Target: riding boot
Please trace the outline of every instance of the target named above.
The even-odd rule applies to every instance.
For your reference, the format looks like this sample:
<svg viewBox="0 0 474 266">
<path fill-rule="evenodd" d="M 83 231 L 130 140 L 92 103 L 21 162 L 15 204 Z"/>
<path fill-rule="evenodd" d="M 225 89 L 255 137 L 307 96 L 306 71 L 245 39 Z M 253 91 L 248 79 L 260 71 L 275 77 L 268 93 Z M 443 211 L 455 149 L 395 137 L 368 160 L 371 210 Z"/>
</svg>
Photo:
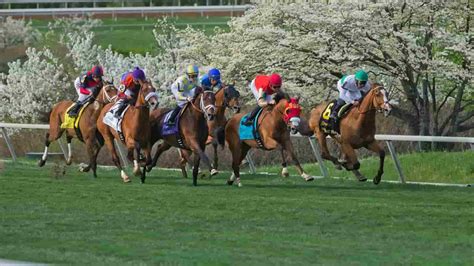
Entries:
<svg viewBox="0 0 474 266">
<path fill-rule="evenodd" d="M 127 105 L 125 101 L 121 101 L 120 100 L 119 105 L 117 109 L 114 113 L 114 117 L 116 118 L 120 118 L 122 114 L 122 113 L 126 107 Z"/>
<path fill-rule="evenodd" d="M 167 123 L 169 127 L 170 126 L 173 126 L 175 123 L 176 118 L 179 113 L 181 109 L 181 107 L 177 106 L 172 112 Z"/>
<path fill-rule="evenodd" d="M 83 103 L 82 101 L 76 101 L 75 105 L 69 110 L 68 115 L 71 117 L 77 117 L 78 114 L 81 107 L 82 107 Z"/>
<path fill-rule="evenodd" d="M 342 101 L 344 100 L 338 99 L 335 103 L 330 115 L 330 126 L 331 130 L 336 131 L 338 120 L 338 114 L 339 110 L 344 103 L 346 102 Z"/>
<path fill-rule="evenodd" d="M 260 110 L 261 108 L 262 107 L 258 106 L 257 107 L 253 109 L 249 116 L 248 116 L 246 120 L 243 124 L 247 126 L 251 126 L 252 125 L 257 114 Z"/>
</svg>

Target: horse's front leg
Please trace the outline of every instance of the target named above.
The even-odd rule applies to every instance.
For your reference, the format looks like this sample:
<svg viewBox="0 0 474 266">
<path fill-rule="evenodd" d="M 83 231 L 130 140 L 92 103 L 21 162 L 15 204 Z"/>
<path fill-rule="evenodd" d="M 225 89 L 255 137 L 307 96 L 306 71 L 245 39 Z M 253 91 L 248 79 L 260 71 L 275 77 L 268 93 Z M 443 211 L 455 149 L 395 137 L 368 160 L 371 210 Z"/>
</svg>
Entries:
<svg viewBox="0 0 474 266">
<path fill-rule="evenodd" d="M 195 157 L 197 154 L 200 158 L 200 159 L 204 164 L 207 169 L 209 169 L 209 174 L 211 173 L 212 169 L 209 158 L 207 156 L 204 151 L 205 147 L 205 144 L 199 144 L 197 141 L 193 140 L 191 141 L 190 141 L 189 145 L 193 153 L 195 153 Z M 206 177 L 207 175 L 208 174 L 203 174 L 203 177 Z M 194 177 L 194 170 L 196 169 L 193 169 L 193 179 Z"/>
<path fill-rule="evenodd" d="M 309 175 L 306 173 L 305 173 L 298 160 L 294 152 L 292 144 L 290 139 L 288 138 L 284 140 L 282 146 L 284 150 L 285 150 L 287 154 L 288 160 L 292 160 L 295 165 L 300 176 L 306 180 L 304 181 L 310 181 L 314 180 L 314 177 Z"/>
<path fill-rule="evenodd" d="M 213 161 L 211 173 L 211 176 L 213 176 L 219 173 L 217 169 L 218 167 L 218 153 L 217 151 L 218 147 L 218 143 L 214 141 L 212 142 L 213 150 L 213 157 L 214 155 Z"/>
<path fill-rule="evenodd" d="M 186 178 L 188 178 L 187 174 L 187 170 L 186 167 L 188 162 L 190 162 L 189 157 L 190 159 L 190 153 L 188 150 L 182 149 L 178 149 L 178 153 L 179 153 L 181 159 L 180 161 L 180 165 L 183 177 Z"/>
<path fill-rule="evenodd" d="M 321 148 L 321 154 L 322 158 L 330 161 L 335 165 L 336 169 L 340 170 L 342 169 L 341 164 L 337 158 L 331 155 L 328 148 L 327 143 L 326 135 L 320 131 L 318 131 L 316 135 L 318 140 L 318 142 Z"/>
<path fill-rule="evenodd" d="M 147 167 L 147 171 L 150 172 L 154 166 L 156 166 L 158 160 L 161 154 L 165 151 L 171 148 L 171 144 L 170 146 L 167 142 L 162 142 L 164 143 L 159 144 L 153 157 L 153 159 L 151 163 L 152 164 Z"/>
<path fill-rule="evenodd" d="M 367 147 L 366 148 L 370 150 L 379 154 L 379 160 L 380 158 L 379 164 L 379 168 L 377 174 L 373 179 L 374 184 L 376 184 L 376 185 L 380 183 L 384 170 L 383 172 L 384 164 L 385 152 L 381 144 L 374 140 L 374 141 L 365 146 Z"/>
<path fill-rule="evenodd" d="M 288 171 L 286 158 L 285 151 L 284 147 L 282 146 L 280 150 L 281 151 L 282 165 L 282 171 L 281 173 L 282 177 L 289 177 L 289 171 Z"/>
<path fill-rule="evenodd" d="M 112 159 L 117 168 L 119 169 L 121 173 L 121 177 L 124 183 L 132 182 L 131 181 L 129 177 L 125 172 L 122 167 L 121 164 L 119 157 L 118 157 L 116 149 L 115 150 L 114 140 L 112 136 L 104 136 L 104 140 L 106 145 L 112 156 Z"/>
<path fill-rule="evenodd" d="M 127 157 L 133 161 L 133 174 L 136 176 L 141 176 L 142 174 L 140 169 L 139 160 L 141 148 L 139 142 L 137 141 L 131 140 L 133 141 L 127 142 L 128 157 L 127 155 Z"/>
</svg>

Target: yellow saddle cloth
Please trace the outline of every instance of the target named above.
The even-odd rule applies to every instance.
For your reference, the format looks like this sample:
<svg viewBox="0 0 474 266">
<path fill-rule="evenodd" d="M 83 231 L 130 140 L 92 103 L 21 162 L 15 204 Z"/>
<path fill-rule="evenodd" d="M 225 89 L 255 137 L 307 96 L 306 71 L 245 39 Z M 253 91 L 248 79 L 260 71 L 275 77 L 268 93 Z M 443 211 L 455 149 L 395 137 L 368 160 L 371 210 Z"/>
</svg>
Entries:
<svg viewBox="0 0 474 266">
<path fill-rule="evenodd" d="M 69 111 L 76 103 L 75 103 L 70 106 L 67 109 L 64 116 L 64 120 L 60 127 L 64 129 L 69 129 L 78 128 L 80 119 L 83 113 L 83 112 L 89 104 L 90 103 L 86 103 L 80 110 L 77 116 L 76 117 L 72 117 L 68 115 Z"/>
</svg>

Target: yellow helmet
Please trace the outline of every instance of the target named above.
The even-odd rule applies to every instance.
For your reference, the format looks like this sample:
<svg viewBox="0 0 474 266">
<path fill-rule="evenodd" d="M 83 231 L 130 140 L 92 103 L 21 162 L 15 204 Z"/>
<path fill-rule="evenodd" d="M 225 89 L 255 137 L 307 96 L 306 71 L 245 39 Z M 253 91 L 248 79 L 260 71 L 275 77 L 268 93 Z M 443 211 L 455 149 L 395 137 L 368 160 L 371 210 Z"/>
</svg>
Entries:
<svg viewBox="0 0 474 266">
<path fill-rule="evenodd" d="M 194 65 L 189 65 L 186 69 L 186 74 L 189 75 L 193 75 L 197 76 L 199 75 L 199 71 L 198 66 Z"/>
</svg>

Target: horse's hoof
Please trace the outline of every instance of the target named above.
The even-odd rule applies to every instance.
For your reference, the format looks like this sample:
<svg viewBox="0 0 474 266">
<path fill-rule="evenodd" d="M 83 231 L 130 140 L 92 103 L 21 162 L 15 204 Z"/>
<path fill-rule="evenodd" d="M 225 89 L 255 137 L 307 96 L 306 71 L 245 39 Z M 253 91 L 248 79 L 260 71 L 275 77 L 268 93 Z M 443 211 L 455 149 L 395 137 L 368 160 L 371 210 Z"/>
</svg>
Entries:
<svg viewBox="0 0 474 266">
<path fill-rule="evenodd" d="M 308 176 L 310 177 L 305 178 L 305 181 L 310 182 L 308 181 L 313 181 L 315 178 L 312 176 Z"/>
<path fill-rule="evenodd" d="M 41 159 L 41 160 L 38 161 L 38 165 L 39 167 L 43 167 L 44 166 L 46 161 Z"/>
<path fill-rule="evenodd" d="M 287 178 L 289 177 L 289 172 L 287 168 L 285 167 L 283 168 L 281 173 L 282 177 Z"/>
<path fill-rule="evenodd" d="M 142 174 L 141 170 L 139 168 L 138 170 L 134 170 L 133 173 L 135 176 L 141 176 Z"/>
<path fill-rule="evenodd" d="M 234 181 L 232 180 L 227 180 L 227 185 L 233 185 Z"/>
<path fill-rule="evenodd" d="M 367 180 L 367 178 L 365 177 L 361 177 L 363 178 L 358 178 L 358 181 L 361 182 L 366 182 Z M 374 180 L 374 182 L 375 182 L 375 181 Z"/>
<path fill-rule="evenodd" d="M 241 182 L 239 182 L 238 185 L 238 187 L 242 187 L 243 186 Z"/>
<path fill-rule="evenodd" d="M 343 170 L 343 168 L 340 164 L 336 164 L 338 165 L 335 165 L 335 169 L 338 170 Z"/>
<path fill-rule="evenodd" d="M 90 169 L 91 168 L 87 165 L 83 163 L 82 162 L 79 166 L 78 170 L 81 172 L 88 172 Z"/>
<path fill-rule="evenodd" d="M 282 177 L 287 178 L 289 177 L 289 173 L 282 173 Z"/>
<path fill-rule="evenodd" d="M 212 177 L 213 176 L 216 175 L 220 172 L 216 169 L 215 168 L 211 169 L 210 173 Z"/>
<path fill-rule="evenodd" d="M 379 184 L 381 180 L 381 176 L 379 177 L 380 176 L 375 176 L 377 177 L 374 177 L 373 182 L 376 186 L 377 185 Z"/>
<path fill-rule="evenodd" d="M 131 180 L 127 174 L 122 170 L 121 173 L 121 177 L 124 183 L 128 183 L 132 181 Z"/>
<path fill-rule="evenodd" d="M 66 160 L 66 165 L 71 165 L 72 163 L 72 159 L 70 158 Z"/>
<path fill-rule="evenodd" d="M 131 181 L 131 179 L 127 178 L 128 179 L 123 179 L 123 183 L 130 183 Z"/>
</svg>

